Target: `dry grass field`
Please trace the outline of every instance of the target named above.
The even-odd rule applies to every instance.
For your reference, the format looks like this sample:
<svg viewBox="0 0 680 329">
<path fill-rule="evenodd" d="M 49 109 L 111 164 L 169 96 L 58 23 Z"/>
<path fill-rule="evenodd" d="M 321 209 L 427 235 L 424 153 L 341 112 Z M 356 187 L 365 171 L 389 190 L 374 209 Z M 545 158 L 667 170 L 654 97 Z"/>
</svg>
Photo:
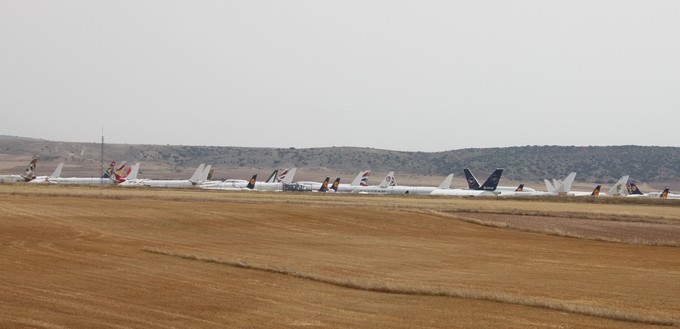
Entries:
<svg viewBox="0 0 680 329">
<path fill-rule="evenodd" d="M 261 193 L 46 186 L 0 185 L 0 328 L 508 328 L 647 328 L 680 326 L 680 202 L 643 199 L 636 203 L 569 199 L 523 200 L 370 196 L 322 194 Z"/>
</svg>

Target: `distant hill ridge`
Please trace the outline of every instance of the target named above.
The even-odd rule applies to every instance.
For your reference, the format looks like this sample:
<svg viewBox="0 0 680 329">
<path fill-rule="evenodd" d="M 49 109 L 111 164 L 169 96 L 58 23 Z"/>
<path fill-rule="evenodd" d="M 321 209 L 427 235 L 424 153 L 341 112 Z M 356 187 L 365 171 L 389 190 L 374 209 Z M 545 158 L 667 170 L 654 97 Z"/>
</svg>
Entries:
<svg viewBox="0 0 680 329">
<path fill-rule="evenodd" d="M 437 175 L 444 176 L 450 173 L 461 174 L 463 168 L 469 168 L 483 178 L 495 168 L 505 168 L 504 178 L 515 180 L 539 181 L 545 178 L 562 178 L 572 171 L 578 172 L 577 181 L 612 183 L 626 173 L 639 182 L 675 182 L 680 180 L 680 147 L 639 146 L 531 146 L 496 148 L 474 148 L 437 152 L 407 152 L 355 147 L 298 148 L 270 148 L 158 145 L 105 144 L 105 161 L 115 160 L 142 161 L 145 165 L 169 168 L 177 172 L 191 169 L 202 163 L 212 164 L 214 168 L 279 168 L 292 166 L 314 168 L 327 168 L 347 172 L 357 172 L 364 169 L 376 171 L 393 171 L 418 175 Z M 14 156 L 35 156 L 44 161 L 78 161 L 95 165 L 100 163 L 100 143 L 61 142 L 9 136 L 0 136 L 0 154 L 5 159 Z"/>
</svg>

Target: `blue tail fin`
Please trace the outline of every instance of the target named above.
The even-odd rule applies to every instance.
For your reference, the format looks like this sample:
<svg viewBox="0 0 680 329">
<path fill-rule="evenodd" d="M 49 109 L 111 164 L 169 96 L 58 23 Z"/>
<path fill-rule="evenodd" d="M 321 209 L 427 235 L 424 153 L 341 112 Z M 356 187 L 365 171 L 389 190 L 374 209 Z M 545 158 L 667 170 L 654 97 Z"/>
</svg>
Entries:
<svg viewBox="0 0 680 329">
<path fill-rule="evenodd" d="M 635 183 L 631 182 L 629 185 L 629 193 L 632 195 L 641 195 L 643 194 L 636 185 Z"/>
<path fill-rule="evenodd" d="M 326 177 L 318 191 L 321 192 L 327 192 L 328 190 L 328 188 L 330 177 Z"/>
<path fill-rule="evenodd" d="M 601 185 L 597 185 L 591 194 L 591 196 L 599 196 L 599 195 L 601 189 Z"/>
<path fill-rule="evenodd" d="M 248 183 L 246 187 L 251 190 L 254 189 L 256 182 L 257 174 L 256 174 L 252 176 Z"/>
<path fill-rule="evenodd" d="M 471 172 L 469 169 L 465 168 L 464 171 L 465 176 L 470 190 L 476 190 L 480 189 L 480 187 L 479 183 L 475 177 Z"/>
<path fill-rule="evenodd" d="M 113 178 L 116 162 L 114 161 L 113 160 L 110 164 L 110 165 L 106 170 L 103 175 L 102 178 Z"/>
<path fill-rule="evenodd" d="M 496 188 L 500 180 L 503 170 L 504 169 L 496 169 L 491 175 L 479 189 L 480 190 L 492 191 L 496 190 Z"/>
<path fill-rule="evenodd" d="M 333 183 L 330 188 L 331 189 L 335 191 L 336 192 L 337 192 L 340 182 L 340 177 L 338 177 Z"/>
<path fill-rule="evenodd" d="M 667 186 L 662 192 L 660 196 L 660 198 L 665 200 L 666 199 L 667 199 L 669 192 L 670 188 Z"/>
<path fill-rule="evenodd" d="M 521 184 L 516 188 L 515 192 L 522 192 L 524 187 L 524 184 L 523 183 Z"/>
</svg>

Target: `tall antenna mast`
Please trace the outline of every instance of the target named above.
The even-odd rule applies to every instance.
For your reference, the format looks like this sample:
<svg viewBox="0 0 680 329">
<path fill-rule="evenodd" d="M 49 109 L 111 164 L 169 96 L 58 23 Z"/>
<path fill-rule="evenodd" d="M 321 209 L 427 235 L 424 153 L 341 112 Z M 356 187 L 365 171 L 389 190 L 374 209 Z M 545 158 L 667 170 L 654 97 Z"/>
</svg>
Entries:
<svg viewBox="0 0 680 329">
<path fill-rule="evenodd" d="M 101 166 L 100 170 L 99 175 L 105 170 L 104 167 L 104 135 L 103 130 L 104 132 L 104 126 L 102 126 L 101 146 Z M 103 184 L 103 180 L 100 180 L 101 184 Z"/>
</svg>

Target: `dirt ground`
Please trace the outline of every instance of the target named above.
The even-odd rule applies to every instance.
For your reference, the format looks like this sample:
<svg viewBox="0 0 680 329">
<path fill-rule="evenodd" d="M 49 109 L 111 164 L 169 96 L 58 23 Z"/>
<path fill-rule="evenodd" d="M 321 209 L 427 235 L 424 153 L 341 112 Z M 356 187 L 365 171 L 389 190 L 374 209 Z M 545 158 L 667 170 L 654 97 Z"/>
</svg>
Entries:
<svg viewBox="0 0 680 329">
<path fill-rule="evenodd" d="M 558 223 L 562 230 L 575 230 L 594 223 L 593 219 L 566 218 L 565 212 L 623 217 L 638 213 L 647 219 L 659 217 L 672 230 L 665 238 L 679 241 L 680 207 L 657 205 L 619 205 L 432 198 L 273 193 L 237 193 L 141 189 L 16 186 L 0 186 L 0 328 L 464 328 L 638 328 L 680 325 L 680 248 L 597 241 L 480 225 L 442 215 L 477 208 L 496 214 L 472 214 L 477 218 L 499 221 L 505 211 L 554 211 L 556 215 L 523 219 Z M 654 229 L 652 236 L 665 230 L 644 226 L 629 228 L 609 219 L 606 230 L 622 235 Z"/>
</svg>

